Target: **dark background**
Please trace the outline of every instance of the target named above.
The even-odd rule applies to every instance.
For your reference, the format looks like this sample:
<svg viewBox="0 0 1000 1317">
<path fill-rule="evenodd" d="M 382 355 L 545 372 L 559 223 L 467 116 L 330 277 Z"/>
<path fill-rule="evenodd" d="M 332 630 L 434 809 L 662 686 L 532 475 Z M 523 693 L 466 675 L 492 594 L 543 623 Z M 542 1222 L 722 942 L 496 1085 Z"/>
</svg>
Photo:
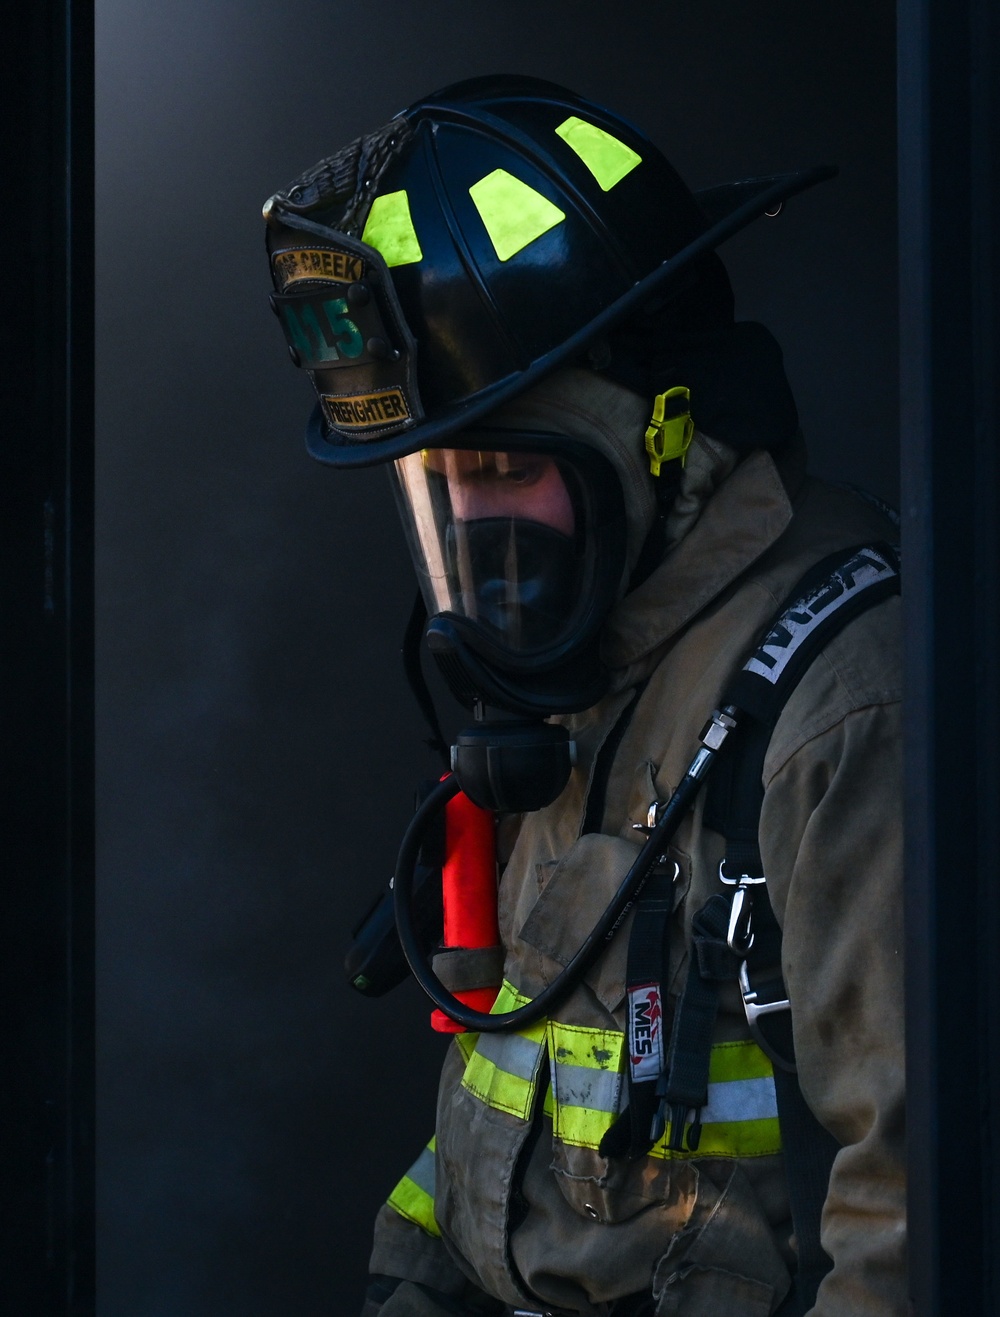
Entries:
<svg viewBox="0 0 1000 1317">
<path fill-rule="evenodd" d="M 414 587 L 384 472 L 334 473 L 307 460 L 301 434 L 311 395 L 267 309 L 260 203 L 297 173 L 438 84 L 488 71 L 518 71 L 560 80 L 641 123 L 693 186 L 822 161 L 839 163 L 842 174 L 725 246 L 741 317 L 763 319 L 782 342 L 817 472 L 896 497 L 898 461 L 893 6 L 855 0 L 824 8 L 783 0 L 702 0 L 698 5 L 507 0 L 490 8 L 454 0 L 254 3 L 231 0 L 98 0 L 97 30 L 99 1302 L 99 1317 L 319 1317 L 358 1309 L 373 1212 L 430 1134 L 439 1040 L 428 1033 L 426 1008 L 409 985 L 381 1002 L 364 1002 L 344 984 L 340 963 L 349 928 L 390 873 L 415 781 L 434 768 L 403 681 L 397 648 Z"/>
</svg>

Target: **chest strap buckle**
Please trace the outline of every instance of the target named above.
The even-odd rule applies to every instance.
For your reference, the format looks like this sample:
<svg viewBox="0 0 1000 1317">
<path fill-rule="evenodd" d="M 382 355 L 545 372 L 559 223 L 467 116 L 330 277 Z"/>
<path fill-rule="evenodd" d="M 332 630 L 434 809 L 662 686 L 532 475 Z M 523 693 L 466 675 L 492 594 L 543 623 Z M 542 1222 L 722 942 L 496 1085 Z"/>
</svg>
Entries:
<svg viewBox="0 0 1000 1317">
<path fill-rule="evenodd" d="M 790 1002 L 787 997 L 777 996 L 771 1000 L 761 1000 L 769 988 L 781 993 L 785 991 L 783 980 L 779 978 L 772 980 L 757 990 L 751 985 L 748 966 L 744 959 L 739 969 L 738 982 L 748 1027 L 754 1040 L 772 1063 L 784 1070 L 793 1071 L 795 1067 L 790 1034 L 790 1020 L 782 1021 L 783 1028 L 770 1037 L 761 1024 L 761 1019 L 790 1011 Z"/>
</svg>

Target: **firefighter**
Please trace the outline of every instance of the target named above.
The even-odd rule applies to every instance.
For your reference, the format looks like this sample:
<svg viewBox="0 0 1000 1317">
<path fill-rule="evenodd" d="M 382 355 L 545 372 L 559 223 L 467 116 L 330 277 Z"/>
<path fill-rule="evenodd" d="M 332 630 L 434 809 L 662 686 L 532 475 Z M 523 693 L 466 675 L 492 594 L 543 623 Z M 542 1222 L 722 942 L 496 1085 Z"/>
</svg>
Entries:
<svg viewBox="0 0 1000 1317">
<path fill-rule="evenodd" d="M 906 1311 L 900 859 L 898 599 L 890 592 L 846 621 L 802 672 L 762 743 L 752 827 L 730 828 L 721 800 L 699 795 L 656 864 L 651 899 L 628 906 L 581 975 L 559 978 L 597 925 L 661 811 L 683 781 L 704 723 L 755 646 L 777 644 L 863 580 L 893 577 L 890 520 L 873 502 L 810 478 L 779 347 L 761 325 L 737 322 L 719 243 L 832 171 L 818 169 L 731 184 L 694 196 L 647 137 L 610 112 L 548 82 L 501 76 L 465 81 L 426 98 L 313 169 L 265 204 L 274 311 L 318 395 L 306 435 L 311 454 L 336 467 L 389 463 L 428 617 L 427 642 L 455 694 L 477 719 L 454 759 L 463 790 L 506 819 L 495 947 L 437 957 L 439 974 L 454 991 L 497 987 L 497 1016 L 552 999 L 541 1019 L 456 1034 L 441 1077 L 436 1132 L 378 1216 L 365 1317 L 508 1312 L 723 1317 L 812 1312 L 818 1317 L 886 1317 Z M 705 932 L 726 880 L 747 898 L 764 879 L 789 1012 L 804 1142 L 776 1098 L 783 1059 L 751 1025 L 750 925 Z M 837 560 L 833 587 L 813 582 L 780 634 L 773 617 L 802 581 Z M 678 1073 L 688 1062 L 708 1075 L 704 1100 L 677 1102 Z"/>
</svg>

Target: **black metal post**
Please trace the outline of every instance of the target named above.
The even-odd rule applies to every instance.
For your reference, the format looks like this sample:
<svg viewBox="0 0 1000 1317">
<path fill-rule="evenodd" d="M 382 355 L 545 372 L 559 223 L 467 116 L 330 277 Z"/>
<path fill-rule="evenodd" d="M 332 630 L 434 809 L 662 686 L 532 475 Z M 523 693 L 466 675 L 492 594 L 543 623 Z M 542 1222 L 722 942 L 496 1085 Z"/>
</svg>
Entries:
<svg viewBox="0 0 1000 1317">
<path fill-rule="evenodd" d="M 2 315 L 3 438 L 0 444 L 0 716 L 3 787 L 0 796 L 0 1170 L 0 1311 L 25 1317 L 83 1317 L 94 1312 L 93 1185 L 93 479 L 93 14 L 88 2 L 38 0 L 9 10 L 4 20 L 4 297 Z"/>
<path fill-rule="evenodd" d="M 1000 568 L 998 459 L 998 326 L 1000 322 L 998 161 L 1000 157 L 1000 18 L 993 0 L 899 0 L 899 79 L 904 601 L 907 630 L 907 860 L 908 1052 L 911 1293 L 917 1315 L 992 1314 L 1000 1310 L 1000 1166 L 997 1161 L 1000 1117 L 1000 784 L 997 767 L 1000 732 Z"/>
</svg>

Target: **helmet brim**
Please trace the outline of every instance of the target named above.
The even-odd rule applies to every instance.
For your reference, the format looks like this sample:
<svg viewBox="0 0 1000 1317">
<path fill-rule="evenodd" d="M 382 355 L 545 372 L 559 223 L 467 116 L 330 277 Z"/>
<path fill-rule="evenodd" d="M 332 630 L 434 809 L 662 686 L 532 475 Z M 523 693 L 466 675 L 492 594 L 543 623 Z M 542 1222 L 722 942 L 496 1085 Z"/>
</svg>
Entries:
<svg viewBox="0 0 1000 1317">
<path fill-rule="evenodd" d="M 708 228 L 686 246 L 640 280 L 557 347 L 536 359 L 532 364 L 421 420 L 401 434 L 346 444 L 340 434 L 333 442 L 318 402 L 307 424 L 306 440 L 309 453 L 322 463 L 341 468 L 365 467 L 390 462 L 422 448 L 437 446 L 533 386 L 553 371 L 581 356 L 590 344 L 625 319 L 699 257 L 712 250 L 766 213 L 774 214 L 783 202 L 838 173 L 836 166 L 820 165 L 803 170 L 736 181 L 693 194 L 708 222 Z"/>
</svg>

